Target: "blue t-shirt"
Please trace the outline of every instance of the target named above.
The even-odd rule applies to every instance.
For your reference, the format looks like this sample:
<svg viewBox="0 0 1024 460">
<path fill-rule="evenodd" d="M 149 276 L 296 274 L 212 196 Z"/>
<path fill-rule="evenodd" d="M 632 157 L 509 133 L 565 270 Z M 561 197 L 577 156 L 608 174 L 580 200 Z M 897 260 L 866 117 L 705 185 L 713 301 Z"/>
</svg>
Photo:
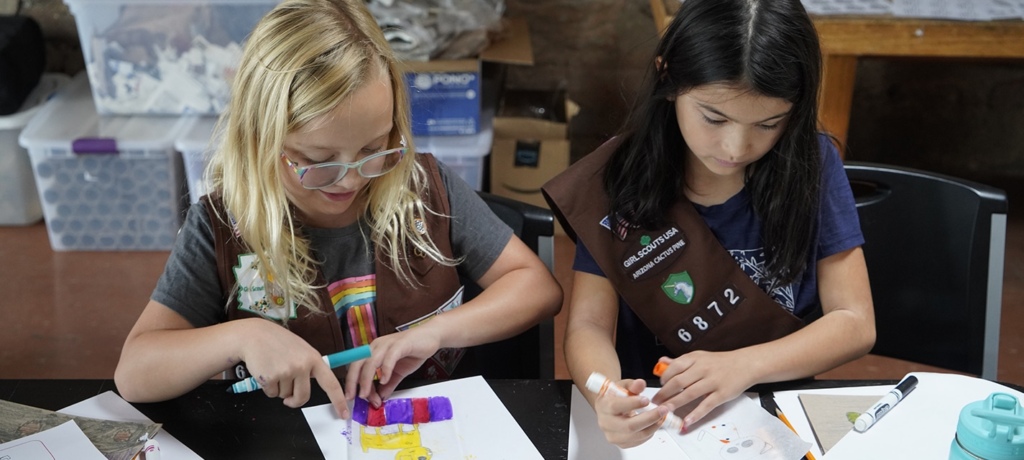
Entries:
<svg viewBox="0 0 1024 460">
<path fill-rule="evenodd" d="M 721 244 L 727 249 L 750 278 L 784 308 L 802 319 L 820 311 L 816 267 L 819 260 L 861 245 L 864 241 L 851 189 L 837 150 L 826 137 L 821 136 L 822 166 L 821 200 L 817 230 L 817 243 L 810 253 L 807 265 L 800 280 L 785 286 L 778 286 L 774 279 L 767 278 L 765 272 L 766 258 L 761 237 L 761 223 L 753 207 L 746 187 L 722 204 L 711 206 L 693 205 Z M 620 297 L 616 346 L 624 378 L 650 378 L 652 368 L 660 356 L 674 356 L 659 341 Z M 604 276 L 603 272 L 582 242 L 577 242 L 573 270 Z"/>
</svg>

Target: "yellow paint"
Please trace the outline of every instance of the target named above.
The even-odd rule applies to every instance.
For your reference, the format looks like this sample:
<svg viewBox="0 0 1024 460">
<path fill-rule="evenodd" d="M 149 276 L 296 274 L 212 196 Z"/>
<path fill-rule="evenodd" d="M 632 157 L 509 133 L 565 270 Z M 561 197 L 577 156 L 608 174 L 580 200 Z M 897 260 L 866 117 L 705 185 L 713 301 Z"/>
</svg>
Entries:
<svg viewBox="0 0 1024 460">
<path fill-rule="evenodd" d="M 382 433 L 380 427 L 374 427 L 372 433 L 367 433 L 365 426 L 360 425 L 360 443 L 364 454 L 370 449 L 389 450 L 400 450 L 396 453 L 395 460 L 430 460 L 432 455 L 430 450 L 421 445 L 421 439 L 417 424 L 413 424 L 411 430 L 403 431 L 403 424 L 397 424 L 397 431 L 392 433 Z"/>
</svg>

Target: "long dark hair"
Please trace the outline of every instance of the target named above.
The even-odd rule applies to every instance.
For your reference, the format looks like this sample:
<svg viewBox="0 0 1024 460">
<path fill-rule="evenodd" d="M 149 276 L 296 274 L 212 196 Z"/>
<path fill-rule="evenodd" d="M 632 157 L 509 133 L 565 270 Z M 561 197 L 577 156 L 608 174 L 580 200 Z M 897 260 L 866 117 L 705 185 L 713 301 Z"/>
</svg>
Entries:
<svg viewBox="0 0 1024 460">
<path fill-rule="evenodd" d="M 732 84 L 767 97 L 781 98 L 793 104 L 786 127 L 778 141 L 766 155 L 746 169 L 746 184 L 756 212 L 762 222 L 762 239 L 768 255 L 768 274 L 785 284 L 794 281 L 804 268 L 814 237 L 819 202 L 820 154 L 817 132 L 817 96 L 821 75 L 821 53 L 815 28 L 799 0 L 685 0 L 655 50 L 661 66 L 652 58 L 647 76 L 620 135 L 622 139 L 608 165 L 604 179 L 610 199 L 610 214 L 642 227 L 650 229 L 664 224 L 665 214 L 683 190 L 685 141 L 680 133 L 673 99 L 696 87 L 716 83 Z"/>
</svg>

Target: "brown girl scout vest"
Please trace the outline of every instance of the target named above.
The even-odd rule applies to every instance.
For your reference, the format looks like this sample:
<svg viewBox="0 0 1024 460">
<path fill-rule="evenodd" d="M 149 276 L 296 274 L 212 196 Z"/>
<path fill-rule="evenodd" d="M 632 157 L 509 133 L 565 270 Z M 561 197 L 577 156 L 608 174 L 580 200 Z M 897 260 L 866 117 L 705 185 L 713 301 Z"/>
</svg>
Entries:
<svg viewBox="0 0 1024 460">
<path fill-rule="evenodd" d="M 609 206 L 603 180 L 604 168 L 618 143 L 610 141 L 545 184 L 542 189 L 545 197 L 569 235 L 583 242 L 620 296 L 669 350 L 678 355 L 695 350 L 724 351 L 766 342 L 785 336 L 803 326 L 803 322 L 783 308 L 755 284 L 721 245 L 688 200 L 682 197 L 671 207 L 667 226 L 652 231 L 616 224 L 616 220 L 607 216 Z"/>
<path fill-rule="evenodd" d="M 429 319 L 460 290 L 461 285 L 456 268 L 441 265 L 411 248 L 403 248 L 399 256 L 408 260 L 416 285 L 412 286 L 399 280 L 397 273 L 389 267 L 378 247 L 375 256 L 376 292 L 375 310 L 378 331 L 383 335 L 393 333 L 421 319 Z M 228 223 L 223 222 L 220 216 L 225 216 L 222 199 L 204 196 L 213 229 L 218 273 L 225 302 L 229 296 L 228 320 L 263 316 L 239 308 L 235 273 L 242 256 L 250 252 Z M 289 320 L 286 327 L 324 355 L 346 349 L 340 323 L 327 290 L 324 275 L 318 271 L 314 285 L 325 286 L 317 290 L 320 314 L 299 308 Z M 416 154 L 417 161 L 427 172 L 429 188 L 424 200 L 427 207 L 435 212 L 422 217 L 426 226 L 421 231 L 428 232 L 440 252 L 448 258 L 453 257 L 450 239 L 449 221 L 450 209 L 447 194 L 434 157 L 429 154 Z M 464 349 L 442 349 L 426 361 L 412 378 L 448 378 L 464 353 Z M 264 310 L 275 307 L 273 293 L 266 293 Z M 235 378 L 248 377 L 236 367 Z M 336 375 L 343 380 L 342 369 L 335 369 Z M 456 303 L 452 307 L 462 303 L 460 298 Z"/>
</svg>

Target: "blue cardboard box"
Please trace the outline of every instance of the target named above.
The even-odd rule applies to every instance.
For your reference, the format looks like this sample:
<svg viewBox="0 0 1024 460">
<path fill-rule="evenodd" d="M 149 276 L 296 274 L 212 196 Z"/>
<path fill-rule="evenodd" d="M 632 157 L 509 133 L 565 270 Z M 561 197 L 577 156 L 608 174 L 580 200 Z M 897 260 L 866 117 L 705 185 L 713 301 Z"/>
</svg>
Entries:
<svg viewBox="0 0 1024 460">
<path fill-rule="evenodd" d="M 421 62 L 403 61 L 412 115 L 412 131 L 416 136 L 472 135 L 481 131 L 481 98 L 483 91 L 481 73 L 481 62 L 486 61 L 504 64 L 533 65 L 532 47 L 527 23 L 521 18 L 503 20 L 504 32 L 501 39 L 495 41 L 475 59 L 441 60 Z"/>
<path fill-rule="evenodd" d="M 477 133 L 480 129 L 481 83 L 480 60 L 448 61 L 444 68 L 405 73 L 405 77 L 412 113 L 412 129 L 414 135 L 434 136 L 439 135 L 469 135 Z"/>
</svg>

